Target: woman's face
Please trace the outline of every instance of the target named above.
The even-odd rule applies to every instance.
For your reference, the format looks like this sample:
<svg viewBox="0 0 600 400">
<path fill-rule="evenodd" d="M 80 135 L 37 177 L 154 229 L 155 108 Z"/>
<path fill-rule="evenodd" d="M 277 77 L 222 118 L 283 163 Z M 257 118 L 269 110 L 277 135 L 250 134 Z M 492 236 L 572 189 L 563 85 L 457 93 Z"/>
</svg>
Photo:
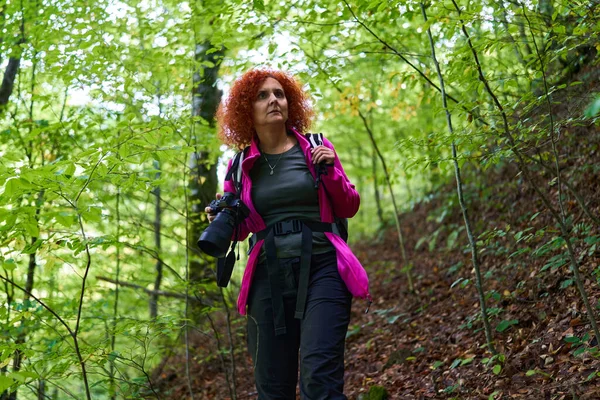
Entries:
<svg viewBox="0 0 600 400">
<path fill-rule="evenodd" d="M 266 127 L 275 124 L 285 124 L 288 118 L 288 103 L 282 85 L 276 79 L 269 77 L 262 83 L 257 92 L 253 105 L 253 115 L 254 127 L 258 130 L 262 127 Z"/>
</svg>

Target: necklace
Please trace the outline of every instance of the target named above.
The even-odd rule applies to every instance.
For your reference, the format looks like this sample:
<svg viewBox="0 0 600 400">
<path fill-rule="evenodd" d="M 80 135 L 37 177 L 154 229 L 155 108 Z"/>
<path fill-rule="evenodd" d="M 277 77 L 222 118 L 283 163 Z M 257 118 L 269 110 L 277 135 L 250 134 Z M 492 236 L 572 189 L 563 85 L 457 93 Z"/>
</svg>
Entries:
<svg viewBox="0 0 600 400">
<path fill-rule="evenodd" d="M 263 152 L 263 157 L 264 157 L 270 169 L 270 175 L 272 175 L 274 174 L 274 170 L 276 166 L 282 157 L 284 153 L 281 153 L 279 157 L 273 166 L 270 164 L 268 159 L 264 153 Z"/>
<path fill-rule="evenodd" d="M 264 153 L 263 152 L 263 157 L 264 157 L 270 169 L 270 174 L 268 175 L 272 175 L 274 174 L 274 170 L 283 155 L 283 154 L 288 150 L 284 150 L 280 155 L 279 157 L 273 166 L 272 167 L 268 159 Z M 287 138 L 286 140 L 286 147 L 287 145 Z M 283 148 L 285 149 L 285 147 Z"/>
</svg>

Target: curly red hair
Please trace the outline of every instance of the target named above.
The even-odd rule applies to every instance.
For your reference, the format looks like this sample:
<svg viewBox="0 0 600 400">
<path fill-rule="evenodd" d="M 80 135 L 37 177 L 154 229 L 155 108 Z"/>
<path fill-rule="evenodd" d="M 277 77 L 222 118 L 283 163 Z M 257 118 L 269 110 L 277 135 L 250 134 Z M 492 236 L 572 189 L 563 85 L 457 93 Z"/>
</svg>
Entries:
<svg viewBox="0 0 600 400">
<path fill-rule="evenodd" d="M 250 144 L 256 132 L 253 123 L 253 103 L 259 88 L 267 77 L 275 78 L 282 86 L 288 103 L 288 119 L 286 123 L 287 128 L 293 128 L 301 132 L 305 132 L 309 130 L 314 114 L 308 94 L 303 90 L 301 84 L 290 74 L 272 69 L 262 68 L 260 69 L 252 69 L 248 71 L 235 81 L 226 100 L 220 103 L 216 115 L 219 128 L 218 138 L 224 143 L 230 146 L 240 148 Z"/>
</svg>

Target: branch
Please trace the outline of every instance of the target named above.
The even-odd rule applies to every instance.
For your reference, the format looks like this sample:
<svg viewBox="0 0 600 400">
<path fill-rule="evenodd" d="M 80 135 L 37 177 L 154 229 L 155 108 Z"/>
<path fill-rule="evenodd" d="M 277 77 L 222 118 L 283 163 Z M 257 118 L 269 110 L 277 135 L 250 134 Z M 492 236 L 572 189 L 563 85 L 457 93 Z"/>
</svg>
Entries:
<svg viewBox="0 0 600 400">
<path fill-rule="evenodd" d="M 467 207 L 464 199 L 463 190 L 463 186 L 460 169 L 458 162 L 457 149 L 453 138 L 451 145 L 452 155 L 456 181 L 458 199 L 463 216 L 465 226 L 471 251 L 472 261 L 476 277 L 476 286 L 480 302 L 481 315 L 484 326 L 485 335 L 488 348 L 493 355 L 498 354 L 493 344 L 493 337 L 491 331 L 483 287 L 483 279 L 482 279 L 477 246 L 472 229 Z M 447 105 L 447 95 L 445 91 L 445 84 L 439 63 L 437 59 L 433 37 L 430 26 L 427 30 L 432 57 L 441 87 L 442 102 L 446 117 L 447 127 L 450 135 L 454 137 L 454 131 L 452 123 L 452 117 Z M 420 6 L 424 20 L 427 22 L 427 15 L 424 3 L 421 1 Z"/>
<path fill-rule="evenodd" d="M 425 75 L 426 74 L 413 64 L 401 53 L 396 49 L 382 39 L 368 27 L 365 23 L 358 19 L 358 18 L 348 3 L 347 0 L 343 0 L 356 22 L 364 28 L 383 45 L 390 50 L 400 58 L 419 74 L 422 78 L 426 80 L 428 84 L 434 88 L 441 93 L 441 88 L 436 85 L 430 78 Z M 490 125 L 478 115 L 474 115 L 472 111 L 465 107 L 466 106 L 461 105 L 461 108 L 485 125 Z M 452 96 L 448 94 L 446 94 L 447 99 L 451 100 L 459 105 L 461 103 L 458 100 Z"/>
<path fill-rule="evenodd" d="M 79 191 L 73 203 L 77 203 L 84 190 L 86 189 L 89 184 L 90 183 L 95 171 L 100 163 L 104 160 L 103 159 L 106 154 L 103 154 L 94 166 L 88 177 L 88 178 L 84 184 Z"/>
<path fill-rule="evenodd" d="M 151 249 L 145 247 L 140 245 L 130 244 L 125 242 L 121 242 L 127 247 L 135 250 L 139 250 L 151 256 L 156 261 L 160 260 L 163 265 L 180 280 L 185 282 L 186 280 L 182 277 L 179 274 L 176 270 L 162 259 L 155 250 Z"/>
<path fill-rule="evenodd" d="M 9 278 L 0 275 L 0 279 L 1 279 L 7 283 L 12 285 L 12 286 L 17 288 L 27 295 L 32 298 L 50 313 L 66 328 L 69 333 L 71 337 L 74 337 L 74 333 L 68 324 L 53 310 L 42 301 L 35 296 L 33 294 L 17 284 Z"/>
<path fill-rule="evenodd" d="M 49 312 L 66 328 L 73 340 L 74 345 L 76 354 L 77 355 L 82 372 L 83 377 L 86 391 L 86 396 L 87 400 L 91 400 L 90 389 L 87 380 L 87 374 L 84 361 L 80 350 L 76 331 L 73 331 L 69 325 L 53 310 L 42 301 L 32 294 L 25 289 L 20 286 L 10 279 L 0 275 L 0 279 L 1 279 L 22 291 L 32 298 Z"/>
<path fill-rule="evenodd" d="M 165 291 L 161 290 L 155 290 L 149 289 L 141 285 L 131 283 L 106 277 L 100 276 L 96 276 L 96 279 L 114 284 L 120 286 L 132 288 L 144 291 L 146 293 L 151 296 L 161 296 L 174 298 L 181 299 L 186 299 L 186 295 L 181 293 Z M 194 298 L 190 297 L 191 300 L 197 300 Z"/>
<path fill-rule="evenodd" d="M 75 330 L 74 331 L 74 339 L 76 339 L 78 334 L 80 325 L 87 278 L 91 265 L 91 254 L 84 229 L 81 215 L 76 207 L 78 214 L 78 219 L 82 235 L 85 241 L 86 261 L 86 265 L 84 275 L 82 280 L 81 289 L 77 314 Z M 87 376 L 85 364 L 82 358 L 80 358 L 80 362 L 83 374 L 84 383 L 88 400 L 91 400 L 90 389 Z M 75 345 L 78 355 L 80 355 L 78 342 L 75 340 Z"/>
<path fill-rule="evenodd" d="M 562 218 L 552 205 L 549 198 L 535 182 L 524 160 L 523 156 L 517 147 L 515 140 L 510 130 L 507 115 L 484 75 L 478 56 L 461 16 L 461 10 L 455 0 L 451 0 L 460 18 L 461 27 L 470 49 L 473 55 L 478 72 L 480 81 L 482 81 L 487 92 L 502 115 L 504 134 L 508 141 L 512 150 L 517 158 L 519 167 L 526 179 L 537 194 L 560 227 L 562 237 L 566 244 L 575 281 L 586 309 L 590 323 L 594 331 L 596 337 L 600 339 L 600 331 L 597 325 L 594 309 L 591 306 L 579 270 L 579 264 L 574 251 L 566 220 Z"/>
</svg>

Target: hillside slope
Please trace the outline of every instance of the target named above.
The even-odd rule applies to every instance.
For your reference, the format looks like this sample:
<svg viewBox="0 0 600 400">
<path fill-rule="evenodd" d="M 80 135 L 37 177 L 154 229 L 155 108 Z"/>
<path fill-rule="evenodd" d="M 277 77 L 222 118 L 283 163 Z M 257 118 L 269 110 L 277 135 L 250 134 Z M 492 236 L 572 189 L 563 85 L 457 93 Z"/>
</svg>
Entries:
<svg viewBox="0 0 600 400">
<path fill-rule="evenodd" d="M 567 266 L 560 262 L 563 252 L 556 225 L 536 194 L 525 182 L 514 164 L 507 163 L 476 177 L 466 164 L 464 169 L 469 210 L 480 245 L 482 267 L 496 347 L 504 359 L 484 365 L 483 360 L 490 357 L 485 344 L 469 250 L 453 182 L 449 182 L 408 213 L 401 216 L 403 232 L 415 282 L 415 294 L 408 291 L 395 229 L 390 229 L 380 240 L 355 246 L 354 250 L 369 272 L 374 303 L 365 315 L 366 302 L 355 299 L 346 352 L 346 389 L 349 398 L 368 398 L 362 394 L 375 385 L 384 387 L 392 399 L 600 399 L 600 356 L 586 348 L 596 345 L 584 308 Z M 224 368 L 211 341 L 197 334 L 192 341 L 192 353 L 197 356 L 192 364 L 190 380 L 186 379 L 184 355 L 168 357 L 155 372 L 155 384 L 165 398 L 179 399 L 188 397 L 190 385 L 198 398 L 230 399 Z M 593 124 L 575 122 L 562 125 L 558 144 L 564 176 L 584 199 L 593 215 L 600 217 L 600 129 Z M 565 193 L 565 210 L 571 216 L 582 273 L 593 306 L 599 306 L 600 250 L 592 244 L 600 239 L 600 227 L 588 219 L 570 194 Z M 558 116 L 578 116 L 589 101 L 589 92 L 598 89 L 598 70 L 590 69 L 581 73 L 589 84 L 570 87 L 562 91 L 562 103 L 554 110 Z M 245 319 L 237 318 L 234 323 L 237 346 L 237 399 L 255 398 L 250 361 L 245 349 Z M 548 172 L 538 171 L 538 181 L 557 200 L 556 185 L 547 185 L 552 179 Z"/>
</svg>

